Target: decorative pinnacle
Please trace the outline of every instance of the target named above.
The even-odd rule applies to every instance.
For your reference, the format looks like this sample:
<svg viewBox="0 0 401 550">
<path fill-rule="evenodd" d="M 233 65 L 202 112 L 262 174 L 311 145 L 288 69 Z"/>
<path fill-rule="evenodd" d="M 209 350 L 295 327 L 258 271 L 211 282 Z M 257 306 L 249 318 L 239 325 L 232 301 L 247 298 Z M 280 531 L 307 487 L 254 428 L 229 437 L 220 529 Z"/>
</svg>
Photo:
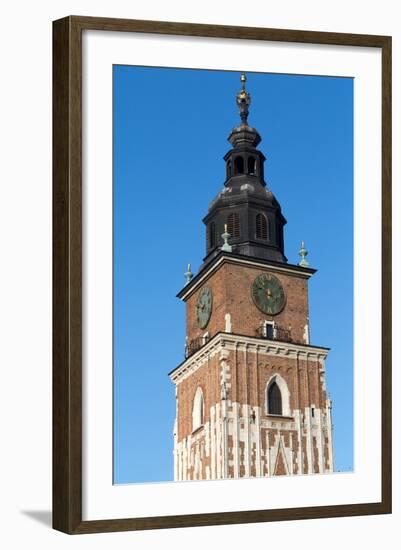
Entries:
<svg viewBox="0 0 401 550">
<path fill-rule="evenodd" d="M 303 267 L 307 267 L 309 266 L 309 262 L 306 259 L 307 254 L 308 256 L 308 252 L 305 247 L 304 241 L 301 241 L 301 248 L 299 252 L 299 256 L 301 257 L 301 262 L 300 260 L 299 265 Z"/>
<path fill-rule="evenodd" d="M 224 241 L 224 243 L 222 247 L 221 248 L 222 251 L 231 252 L 232 252 L 232 246 L 228 244 L 228 239 L 231 235 L 228 233 L 227 228 L 227 224 L 225 224 L 224 227 L 224 233 L 221 235 Z"/>
<path fill-rule="evenodd" d="M 246 76 L 243 72 L 240 77 L 241 85 L 241 91 L 237 93 L 236 100 L 237 104 L 239 108 L 241 123 L 245 125 L 249 124 L 247 120 L 249 112 L 249 107 L 251 100 L 250 94 L 246 90 L 245 86 L 246 80 Z"/>
<path fill-rule="evenodd" d="M 184 274 L 184 275 L 186 279 L 186 284 L 188 284 L 193 277 L 193 273 L 191 271 L 191 266 L 189 262 L 188 264 L 187 270 Z"/>
<path fill-rule="evenodd" d="M 328 392 L 327 397 L 327 404 L 330 409 L 332 408 L 332 402 L 330 392 Z"/>
</svg>

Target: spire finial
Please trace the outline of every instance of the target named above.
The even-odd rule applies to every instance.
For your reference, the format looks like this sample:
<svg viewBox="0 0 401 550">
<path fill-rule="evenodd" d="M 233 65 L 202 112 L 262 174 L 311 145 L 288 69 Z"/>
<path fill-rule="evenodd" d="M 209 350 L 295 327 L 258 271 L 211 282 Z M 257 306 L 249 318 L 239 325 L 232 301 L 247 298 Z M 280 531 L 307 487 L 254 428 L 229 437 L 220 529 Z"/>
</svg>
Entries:
<svg viewBox="0 0 401 550">
<path fill-rule="evenodd" d="M 246 81 L 246 77 L 245 73 L 241 73 L 240 79 L 241 83 L 241 91 L 237 93 L 236 100 L 239 109 L 241 121 L 242 125 L 247 125 L 248 123 L 247 119 L 249 111 L 249 106 L 251 102 L 251 98 L 249 93 L 247 92 L 245 87 Z"/>
<path fill-rule="evenodd" d="M 191 280 L 193 277 L 193 273 L 191 271 L 191 267 L 190 263 L 188 263 L 187 270 L 184 274 L 186 280 L 186 284 L 188 284 Z"/>
<path fill-rule="evenodd" d="M 307 254 L 308 256 L 308 251 L 306 250 L 304 241 L 301 241 L 301 247 L 299 253 L 300 258 L 301 256 L 301 262 L 300 260 L 299 265 L 303 267 L 307 267 L 309 266 L 309 262 L 306 259 Z"/>
<path fill-rule="evenodd" d="M 228 252 L 232 252 L 232 246 L 228 244 L 228 239 L 231 235 L 228 232 L 227 228 L 227 224 L 224 224 L 224 231 L 222 235 L 221 235 L 224 241 L 224 243 L 222 247 L 221 248 L 222 251 Z"/>
</svg>

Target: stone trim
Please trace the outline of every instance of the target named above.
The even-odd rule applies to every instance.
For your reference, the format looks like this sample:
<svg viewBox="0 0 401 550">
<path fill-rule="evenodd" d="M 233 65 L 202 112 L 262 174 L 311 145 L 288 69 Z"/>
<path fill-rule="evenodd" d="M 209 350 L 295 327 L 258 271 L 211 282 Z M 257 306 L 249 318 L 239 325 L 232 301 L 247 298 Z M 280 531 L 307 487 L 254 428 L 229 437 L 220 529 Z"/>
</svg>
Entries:
<svg viewBox="0 0 401 550">
<path fill-rule="evenodd" d="M 234 256 L 229 257 L 223 256 L 215 263 L 212 263 L 199 278 L 189 285 L 189 288 L 183 288 L 177 295 L 180 299 L 184 301 L 192 295 L 222 264 L 229 263 L 243 265 L 249 265 L 258 268 L 269 269 L 270 272 L 283 273 L 301 278 L 308 279 L 314 274 L 316 270 L 303 268 L 289 263 L 287 267 L 285 264 L 279 265 L 273 264 L 252 259 L 239 258 Z"/>
<path fill-rule="evenodd" d="M 229 351 L 245 351 L 253 353 L 259 353 L 269 356 L 299 357 L 299 359 L 317 361 L 323 363 L 329 352 L 328 348 L 276 341 L 265 341 L 259 338 L 238 335 L 219 332 L 211 340 L 169 374 L 170 378 L 173 383 L 177 384 L 197 370 L 223 348 Z"/>
</svg>

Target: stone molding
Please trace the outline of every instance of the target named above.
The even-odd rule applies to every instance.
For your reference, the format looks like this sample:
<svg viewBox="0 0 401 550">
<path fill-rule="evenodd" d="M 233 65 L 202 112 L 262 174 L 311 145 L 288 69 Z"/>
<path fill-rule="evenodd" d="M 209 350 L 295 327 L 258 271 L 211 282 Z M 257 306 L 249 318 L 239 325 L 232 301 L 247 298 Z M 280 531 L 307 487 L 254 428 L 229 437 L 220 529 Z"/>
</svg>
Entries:
<svg viewBox="0 0 401 550">
<path fill-rule="evenodd" d="M 271 340 L 264 340 L 260 338 L 236 335 L 231 333 L 217 333 L 211 340 L 180 365 L 173 371 L 169 375 L 173 383 L 178 384 L 183 380 L 193 373 L 215 355 L 223 349 L 229 351 L 244 351 L 276 357 L 288 357 L 296 359 L 318 361 L 323 364 L 328 354 L 327 348 L 290 343 Z"/>
</svg>

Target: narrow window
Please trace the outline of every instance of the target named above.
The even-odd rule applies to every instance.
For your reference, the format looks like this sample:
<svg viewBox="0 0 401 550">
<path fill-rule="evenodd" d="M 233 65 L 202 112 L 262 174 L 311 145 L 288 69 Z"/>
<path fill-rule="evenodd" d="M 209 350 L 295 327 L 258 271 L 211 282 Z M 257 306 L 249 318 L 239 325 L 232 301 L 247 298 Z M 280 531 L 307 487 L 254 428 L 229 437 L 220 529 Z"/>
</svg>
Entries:
<svg viewBox="0 0 401 550">
<path fill-rule="evenodd" d="M 268 390 L 268 414 L 282 415 L 282 399 L 280 390 L 275 380 L 270 386 Z"/>
<path fill-rule="evenodd" d="M 204 421 L 204 407 L 203 396 L 200 400 L 200 404 L 199 405 L 200 409 L 199 413 L 200 419 L 200 425 L 203 425 Z"/>
<path fill-rule="evenodd" d="M 244 162 L 243 157 L 239 156 L 237 156 L 234 161 L 235 174 L 243 174 L 244 172 Z"/>
<path fill-rule="evenodd" d="M 253 157 L 249 157 L 248 160 L 248 174 L 251 175 L 255 175 L 256 173 L 256 159 Z"/>
<path fill-rule="evenodd" d="M 226 165 L 226 177 L 227 179 L 230 178 L 231 174 L 231 160 L 229 160 Z"/>
<path fill-rule="evenodd" d="M 215 237 L 216 232 L 215 231 L 215 223 L 213 222 L 211 222 L 208 227 L 209 231 L 209 238 L 208 240 L 209 248 L 214 248 L 216 244 Z"/>
<path fill-rule="evenodd" d="M 227 222 L 227 229 L 232 238 L 239 238 L 240 234 L 240 230 L 239 217 L 238 213 L 231 213 L 228 215 Z"/>
<path fill-rule="evenodd" d="M 268 236 L 268 221 L 265 215 L 259 212 L 256 216 L 256 237 L 260 239 L 267 240 Z"/>
<path fill-rule="evenodd" d="M 274 339 L 274 327 L 273 323 L 270 323 L 266 322 L 265 325 L 265 335 L 267 339 L 272 340 Z"/>
<path fill-rule="evenodd" d="M 193 432 L 204 424 L 204 403 L 202 391 L 199 386 L 196 391 L 193 404 L 192 419 L 192 426 Z"/>
</svg>

